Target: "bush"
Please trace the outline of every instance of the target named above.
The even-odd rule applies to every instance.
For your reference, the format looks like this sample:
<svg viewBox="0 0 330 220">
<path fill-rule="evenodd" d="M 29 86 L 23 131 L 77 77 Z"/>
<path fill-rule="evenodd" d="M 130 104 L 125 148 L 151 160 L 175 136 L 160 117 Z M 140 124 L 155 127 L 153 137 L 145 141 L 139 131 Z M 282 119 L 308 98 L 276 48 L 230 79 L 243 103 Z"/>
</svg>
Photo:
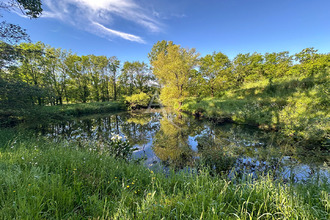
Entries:
<svg viewBox="0 0 330 220">
<path fill-rule="evenodd" d="M 141 93 L 130 96 L 125 97 L 125 100 L 127 104 L 128 104 L 130 109 L 138 109 L 147 107 L 150 101 L 150 97 L 145 93 L 141 92 Z"/>
</svg>

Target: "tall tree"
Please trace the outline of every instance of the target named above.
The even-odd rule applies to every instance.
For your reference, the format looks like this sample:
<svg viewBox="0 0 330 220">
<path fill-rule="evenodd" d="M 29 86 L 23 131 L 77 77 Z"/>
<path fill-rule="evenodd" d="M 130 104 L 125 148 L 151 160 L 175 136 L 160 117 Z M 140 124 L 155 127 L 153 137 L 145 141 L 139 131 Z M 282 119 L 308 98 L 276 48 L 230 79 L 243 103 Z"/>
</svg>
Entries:
<svg viewBox="0 0 330 220">
<path fill-rule="evenodd" d="M 28 83 L 33 84 L 36 86 L 40 86 L 41 82 L 42 84 L 43 73 L 41 70 L 43 63 L 43 58 L 45 46 L 42 42 L 38 42 L 34 44 L 32 43 L 23 43 L 19 45 L 19 49 L 22 56 L 20 57 L 21 59 L 21 69 L 22 79 Z"/>
<path fill-rule="evenodd" d="M 237 84 L 242 84 L 243 82 L 250 81 L 255 81 L 260 79 L 260 77 L 263 77 L 263 57 L 261 54 L 257 53 L 253 53 L 253 54 L 248 53 L 246 54 L 238 54 L 234 59 L 232 63 L 233 63 L 233 74 L 236 80 Z"/>
<path fill-rule="evenodd" d="M 157 58 L 160 53 L 164 53 L 167 54 L 167 48 L 174 45 L 172 41 L 168 41 L 162 40 L 163 41 L 158 41 L 158 42 L 154 44 L 150 52 L 149 51 L 148 56 L 150 63 L 151 63 L 156 60 L 157 60 Z"/>
<path fill-rule="evenodd" d="M 175 101 L 179 106 L 180 110 L 184 99 L 188 96 L 188 88 L 191 70 L 195 68 L 198 63 L 198 59 L 199 55 L 194 49 L 184 49 L 179 46 L 181 45 L 171 45 L 167 47 L 167 52 L 163 51 L 157 56 L 157 59 L 152 62 L 153 70 L 154 75 L 158 78 L 159 82 L 162 84 L 161 95 L 160 97 L 163 103 L 167 105 L 173 105 Z"/>
<path fill-rule="evenodd" d="M 220 52 L 216 53 L 215 51 L 212 55 L 207 55 L 201 59 L 200 72 L 201 70 L 202 75 L 205 79 L 210 92 L 212 97 L 214 97 L 214 94 L 215 90 L 220 83 L 221 82 L 226 81 L 228 80 L 229 70 L 231 63 L 228 57 L 224 54 Z"/>
<path fill-rule="evenodd" d="M 288 51 L 283 51 L 285 52 L 273 53 L 266 53 L 264 56 L 264 73 L 267 78 L 281 77 L 287 74 L 287 73 L 292 65 L 292 57 L 290 56 Z"/>
<path fill-rule="evenodd" d="M 117 99 L 117 87 L 116 87 L 118 75 L 118 71 L 120 66 L 120 61 L 116 58 L 118 57 L 113 56 L 108 59 L 108 67 L 111 75 L 111 79 L 113 87 L 114 100 L 116 101 Z"/>
</svg>

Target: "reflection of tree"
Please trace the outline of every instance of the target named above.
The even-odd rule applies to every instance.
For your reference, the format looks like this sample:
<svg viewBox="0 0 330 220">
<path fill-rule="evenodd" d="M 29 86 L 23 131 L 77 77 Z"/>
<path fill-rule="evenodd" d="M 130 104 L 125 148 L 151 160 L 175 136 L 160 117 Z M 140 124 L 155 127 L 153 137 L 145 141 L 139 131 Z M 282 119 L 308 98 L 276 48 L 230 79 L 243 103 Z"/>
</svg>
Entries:
<svg viewBox="0 0 330 220">
<path fill-rule="evenodd" d="M 205 120 L 201 121 L 188 117 L 178 117 L 174 114 L 165 114 L 161 116 L 157 113 L 122 113 L 114 115 L 103 115 L 77 118 L 73 120 L 67 121 L 52 122 L 47 124 L 40 124 L 34 125 L 33 129 L 39 134 L 52 139 L 59 139 L 74 140 L 78 142 L 92 141 L 96 141 L 101 143 L 109 141 L 111 137 L 111 133 L 119 133 L 126 136 L 133 145 L 138 145 L 142 146 L 149 142 L 153 139 L 153 149 L 156 155 L 160 159 L 169 165 L 176 168 L 180 168 L 194 165 L 194 156 L 209 161 L 211 165 L 216 163 L 227 170 L 232 158 L 238 157 L 235 164 L 236 170 L 241 173 L 246 172 L 250 173 L 263 172 L 276 169 L 277 174 L 283 175 L 282 170 L 293 169 L 289 172 L 296 172 L 308 174 L 319 175 L 320 171 L 316 168 L 322 166 L 324 162 L 330 164 L 330 160 L 329 153 L 321 150 L 307 150 L 298 143 L 294 144 L 283 139 L 275 132 L 266 132 L 240 125 L 230 124 L 215 124 Z M 195 141 L 198 151 L 197 156 L 191 148 L 190 143 Z M 296 170 L 299 165 L 307 170 Z M 307 169 L 301 165 L 308 165 Z"/>
<path fill-rule="evenodd" d="M 125 118 L 124 117 L 125 123 L 121 123 L 121 129 L 122 133 L 126 136 L 132 145 L 138 145 L 142 146 L 148 143 L 154 135 L 155 132 L 159 130 L 159 127 L 158 118 L 154 118 L 154 115 L 150 114 L 127 114 Z"/>
<path fill-rule="evenodd" d="M 172 122 L 166 118 L 160 121 L 161 126 L 160 129 L 156 134 L 154 138 L 153 145 L 153 149 L 158 158 L 165 162 L 170 166 L 176 168 L 182 168 L 186 166 L 189 166 L 193 165 L 194 152 L 193 152 L 188 143 L 189 127 L 185 121 L 176 117 Z"/>
</svg>

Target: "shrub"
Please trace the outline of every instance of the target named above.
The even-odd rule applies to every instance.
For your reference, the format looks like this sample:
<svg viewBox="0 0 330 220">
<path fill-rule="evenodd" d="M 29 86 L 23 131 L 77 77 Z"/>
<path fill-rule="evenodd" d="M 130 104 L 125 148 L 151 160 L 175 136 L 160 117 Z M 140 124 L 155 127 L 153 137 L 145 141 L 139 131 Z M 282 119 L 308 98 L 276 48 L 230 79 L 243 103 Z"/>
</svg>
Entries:
<svg viewBox="0 0 330 220">
<path fill-rule="evenodd" d="M 150 101 L 150 97 L 145 93 L 141 92 L 141 93 L 130 96 L 125 97 L 125 100 L 127 104 L 128 104 L 130 109 L 138 109 L 142 108 L 147 107 Z"/>
</svg>

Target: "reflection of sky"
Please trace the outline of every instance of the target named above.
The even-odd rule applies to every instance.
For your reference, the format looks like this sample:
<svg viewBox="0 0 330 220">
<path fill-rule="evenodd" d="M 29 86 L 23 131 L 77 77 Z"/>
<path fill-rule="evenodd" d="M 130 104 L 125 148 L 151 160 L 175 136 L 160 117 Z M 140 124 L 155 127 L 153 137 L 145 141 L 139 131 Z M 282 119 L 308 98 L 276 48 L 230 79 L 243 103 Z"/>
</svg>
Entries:
<svg viewBox="0 0 330 220">
<path fill-rule="evenodd" d="M 151 143 L 154 141 L 150 140 L 148 143 L 142 146 L 137 145 L 133 146 L 139 149 L 133 153 L 134 157 L 139 158 L 146 157 L 146 161 L 144 163 L 145 165 L 150 166 L 156 163 L 160 162 L 159 158 L 157 157 L 152 149 L 153 144 Z"/>
<path fill-rule="evenodd" d="M 196 152 L 198 151 L 197 145 L 198 147 L 198 143 L 195 138 L 196 137 L 193 137 L 189 136 L 188 139 L 188 143 L 190 147 L 191 145 L 191 149 Z"/>
</svg>

